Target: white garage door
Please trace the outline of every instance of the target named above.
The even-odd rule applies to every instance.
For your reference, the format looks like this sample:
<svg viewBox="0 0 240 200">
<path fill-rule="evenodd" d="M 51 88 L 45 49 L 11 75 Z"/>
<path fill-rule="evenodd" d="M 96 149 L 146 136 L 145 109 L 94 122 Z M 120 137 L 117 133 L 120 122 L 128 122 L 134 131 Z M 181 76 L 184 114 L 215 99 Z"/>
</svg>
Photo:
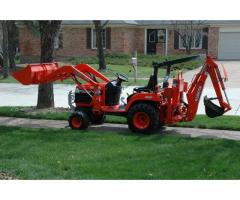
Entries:
<svg viewBox="0 0 240 200">
<path fill-rule="evenodd" d="M 220 59 L 240 59 L 240 32 L 220 32 L 219 39 L 218 57 Z"/>
</svg>

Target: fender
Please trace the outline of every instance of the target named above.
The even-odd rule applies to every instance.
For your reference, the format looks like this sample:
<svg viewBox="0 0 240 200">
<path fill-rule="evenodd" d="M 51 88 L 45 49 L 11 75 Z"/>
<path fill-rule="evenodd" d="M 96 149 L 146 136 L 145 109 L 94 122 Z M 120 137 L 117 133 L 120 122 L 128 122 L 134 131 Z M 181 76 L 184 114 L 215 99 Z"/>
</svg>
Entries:
<svg viewBox="0 0 240 200">
<path fill-rule="evenodd" d="M 160 93 L 148 93 L 142 92 L 144 93 L 135 93 L 131 96 L 129 97 L 126 108 L 125 109 L 126 112 L 128 112 L 128 111 L 132 106 L 133 105 L 137 103 L 138 102 L 148 102 L 153 103 L 151 102 L 160 103 L 162 100 L 162 98 Z"/>
</svg>

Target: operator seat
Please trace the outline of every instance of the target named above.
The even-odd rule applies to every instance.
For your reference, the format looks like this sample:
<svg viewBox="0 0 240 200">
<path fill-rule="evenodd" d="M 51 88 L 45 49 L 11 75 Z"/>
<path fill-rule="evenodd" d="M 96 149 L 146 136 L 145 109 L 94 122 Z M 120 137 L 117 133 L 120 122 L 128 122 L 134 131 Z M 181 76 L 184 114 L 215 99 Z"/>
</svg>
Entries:
<svg viewBox="0 0 240 200">
<path fill-rule="evenodd" d="M 138 92 L 150 92 L 154 90 L 156 85 L 157 85 L 157 77 L 153 75 L 151 75 L 148 82 L 147 86 L 141 87 L 137 87 L 133 89 L 133 91 Z"/>
<path fill-rule="evenodd" d="M 114 106 L 119 104 L 120 97 L 122 89 L 121 85 L 119 85 L 117 80 L 113 80 L 109 82 L 108 82 L 105 87 L 106 91 L 105 98 L 105 104 L 108 106 Z"/>
</svg>

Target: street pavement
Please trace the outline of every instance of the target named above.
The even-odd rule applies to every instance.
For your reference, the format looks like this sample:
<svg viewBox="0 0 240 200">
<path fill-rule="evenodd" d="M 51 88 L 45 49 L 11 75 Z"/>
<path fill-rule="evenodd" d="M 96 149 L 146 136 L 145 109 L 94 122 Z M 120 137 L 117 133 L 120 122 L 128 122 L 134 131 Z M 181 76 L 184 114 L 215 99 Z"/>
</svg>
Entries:
<svg viewBox="0 0 240 200">
<path fill-rule="evenodd" d="M 37 103 L 37 99 L 38 85 L 32 85 L 26 86 L 19 84 L 14 83 L 10 84 L 4 83 L 0 83 L 0 106 L 35 106 Z M 226 69 L 227 69 L 229 77 L 229 81 L 225 84 L 227 89 L 226 90 L 230 103 L 233 109 L 225 114 L 230 115 L 240 115 L 240 77 L 239 79 L 240 71 L 240 62 L 234 61 L 222 61 L 218 63 L 221 70 L 223 64 Z M 54 84 L 54 89 L 55 107 L 68 107 L 68 92 L 75 89 L 75 85 L 59 84 Z M 203 98 L 206 94 L 209 97 L 215 97 L 216 95 L 211 83 L 208 77 L 199 105 L 198 114 L 205 114 L 205 108 L 203 104 Z M 186 72 L 184 75 L 185 80 L 190 83 L 193 77 L 200 69 L 199 68 L 194 70 Z M 122 96 L 126 100 L 127 95 L 132 93 L 134 86 L 123 88 Z"/>
</svg>

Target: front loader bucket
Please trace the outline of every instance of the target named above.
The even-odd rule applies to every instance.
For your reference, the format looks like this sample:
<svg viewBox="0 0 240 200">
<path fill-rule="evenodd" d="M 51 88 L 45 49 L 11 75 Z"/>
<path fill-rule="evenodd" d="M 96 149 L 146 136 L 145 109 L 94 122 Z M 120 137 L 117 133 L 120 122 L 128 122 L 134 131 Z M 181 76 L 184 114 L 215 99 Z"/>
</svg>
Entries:
<svg viewBox="0 0 240 200">
<path fill-rule="evenodd" d="M 224 113 L 225 112 L 224 109 L 217 105 L 212 102 L 211 99 L 207 98 L 207 96 L 205 96 L 204 99 L 205 111 L 207 116 L 211 118 L 217 117 L 218 116 L 222 116 Z"/>
<path fill-rule="evenodd" d="M 58 69 L 58 64 L 56 63 L 43 63 L 39 64 L 30 64 L 28 65 L 24 68 L 13 73 L 12 74 L 13 77 L 18 81 L 24 85 L 37 84 L 43 83 L 46 81 L 46 77 Z"/>
</svg>

